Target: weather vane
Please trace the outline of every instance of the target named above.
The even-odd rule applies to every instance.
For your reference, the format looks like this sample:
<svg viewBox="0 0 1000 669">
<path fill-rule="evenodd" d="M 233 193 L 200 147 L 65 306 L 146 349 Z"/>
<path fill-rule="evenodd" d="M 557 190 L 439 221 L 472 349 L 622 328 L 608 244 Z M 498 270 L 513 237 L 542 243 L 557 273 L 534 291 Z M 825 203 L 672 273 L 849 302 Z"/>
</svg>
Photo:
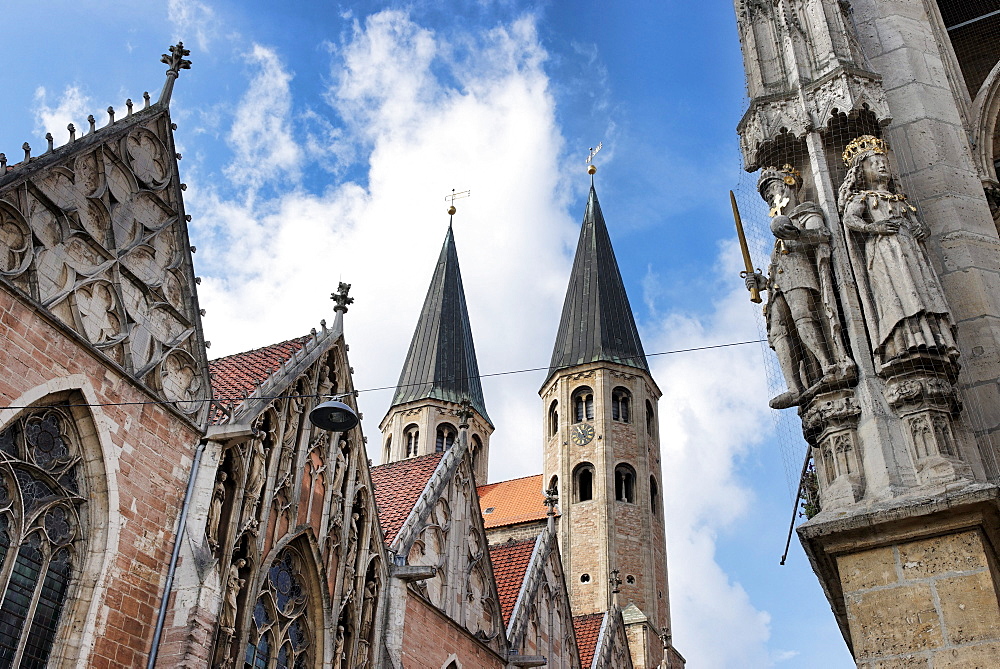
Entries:
<svg viewBox="0 0 1000 669">
<path fill-rule="evenodd" d="M 591 175 L 595 174 L 597 170 L 596 165 L 592 164 L 593 159 L 602 148 L 603 146 L 603 142 L 599 142 L 599 144 L 595 147 L 589 147 L 589 155 L 585 163 L 588 165 L 587 173 Z"/>
<path fill-rule="evenodd" d="M 471 190 L 468 190 L 460 192 L 456 192 L 453 188 L 452 192 L 443 199 L 450 202 L 450 205 L 447 211 L 449 215 L 454 215 L 457 210 L 454 204 L 454 200 L 465 198 L 471 196 Z"/>
</svg>

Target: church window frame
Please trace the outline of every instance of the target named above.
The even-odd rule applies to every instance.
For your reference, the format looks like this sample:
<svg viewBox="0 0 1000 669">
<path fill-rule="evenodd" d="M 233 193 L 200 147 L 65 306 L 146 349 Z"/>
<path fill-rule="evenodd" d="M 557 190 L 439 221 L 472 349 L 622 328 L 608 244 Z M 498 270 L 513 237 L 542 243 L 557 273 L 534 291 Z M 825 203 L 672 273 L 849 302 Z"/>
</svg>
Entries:
<svg viewBox="0 0 1000 669">
<path fill-rule="evenodd" d="M 646 427 L 647 435 L 653 436 L 655 432 L 655 414 L 652 403 L 647 399 L 645 403 L 646 413 Z"/>
<path fill-rule="evenodd" d="M 659 507 L 660 503 L 659 498 L 659 487 L 654 475 L 650 475 L 650 502 L 651 512 L 654 517 L 659 516 Z"/>
<path fill-rule="evenodd" d="M 588 386 L 582 386 L 573 391 L 572 395 L 573 403 L 573 417 L 575 423 L 580 423 L 586 421 L 594 420 L 594 391 Z"/>
<path fill-rule="evenodd" d="M 636 473 L 634 468 L 630 465 L 626 463 L 619 463 L 615 469 L 615 499 L 619 502 L 634 504 L 636 501 Z"/>
<path fill-rule="evenodd" d="M 631 423 L 631 405 L 632 395 L 630 391 L 623 387 L 619 386 L 614 388 L 612 392 L 612 420 L 625 423 Z"/>
<path fill-rule="evenodd" d="M 405 457 L 408 458 L 416 456 L 418 452 L 419 442 L 419 427 L 415 424 L 410 424 L 404 429 L 403 438 L 405 445 Z"/>
<path fill-rule="evenodd" d="M 456 443 L 458 436 L 458 431 L 452 424 L 445 422 L 438 425 L 436 429 L 435 448 L 436 453 L 444 452 L 450 449 Z"/>
<path fill-rule="evenodd" d="M 578 503 L 590 501 L 594 499 L 594 484 L 595 468 L 590 462 L 584 462 L 579 464 L 574 468 L 573 475 L 573 502 Z"/>
<path fill-rule="evenodd" d="M 0 430 L 0 619 L 5 623 L 0 629 L 0 662 L 11 662 L 10 666 L 45 666 L 60 639 L 59 631 L 77 617 L 76 606 L 90 541 L 90 507 L 82 429 L 71 408 L 55 404 L 20 415 Z"/>
<path fill-rule="evenodd" d="M 558 400 L 553 400 L 550 405 L 548 414 L 549 430 L 549 437 L 554 436 L 558 433 L 559 427 L 559 423 Z"/>
<path fill-rule="evenodd" d="M 383 464 L 390 461 L 392 455 L 391 451 L 392 443 L 392 436 L 391 434 L 387 436 L 384 449 L 384 453 Z"/>
</svg>

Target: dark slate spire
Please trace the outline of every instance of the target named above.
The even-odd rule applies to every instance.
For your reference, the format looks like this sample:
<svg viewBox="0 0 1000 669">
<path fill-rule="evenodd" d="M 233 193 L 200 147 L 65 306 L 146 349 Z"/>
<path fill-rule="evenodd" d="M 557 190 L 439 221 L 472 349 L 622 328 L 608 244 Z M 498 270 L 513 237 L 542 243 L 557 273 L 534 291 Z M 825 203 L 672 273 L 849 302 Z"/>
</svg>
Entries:
<svg viewBox="0 0 1000 669">
<path fill-rule="evenodd" d="M 600 361 L 608 361 L 649 371 L 639 336 L 594 187 L 592 184 L 549 370 L 549 378 L 560 368 Z"/>
<path fill-rule="evenodd" d="M 431 398 L 460 404 L 466 397 L 485 420 L 489 421 L 485 406 L 453 232 L 450 224 L 445 239 L 394 396 L 392 405 Z"/>
</svg>

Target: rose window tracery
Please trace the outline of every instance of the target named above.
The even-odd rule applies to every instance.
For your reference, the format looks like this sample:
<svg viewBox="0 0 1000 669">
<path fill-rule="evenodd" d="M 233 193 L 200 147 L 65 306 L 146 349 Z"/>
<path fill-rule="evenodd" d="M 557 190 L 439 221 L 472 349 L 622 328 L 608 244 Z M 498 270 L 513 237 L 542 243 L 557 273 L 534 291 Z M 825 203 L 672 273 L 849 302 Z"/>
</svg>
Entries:
<svg viewBox="0 0 1000 669">
<path fill-rule="evenodd" d="M 0 667 L 45 667 L 55 639 L 68 588 L 83 549 L 84 531 L 80 516 L 84 500 L 78 485 L 79 450 L 72 420 L 59 408 L 52 408 L 23 417 L 0 433 Z"/>
</svg>

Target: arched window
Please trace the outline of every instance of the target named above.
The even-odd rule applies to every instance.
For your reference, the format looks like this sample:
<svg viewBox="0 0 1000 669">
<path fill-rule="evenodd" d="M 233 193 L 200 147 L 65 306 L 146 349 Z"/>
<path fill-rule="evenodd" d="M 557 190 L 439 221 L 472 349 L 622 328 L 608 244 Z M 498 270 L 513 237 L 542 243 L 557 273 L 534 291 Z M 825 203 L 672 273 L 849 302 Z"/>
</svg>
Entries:
<svg viewBox="0 0 1000 669">
<path fill-rule="evenodd" d="M 384 451 L 384 455 L 382 463 L 384 464 L 390 461 L 391 457 L 391 453 L 392 435 L 390 434 L 387 438 L 385 444 Z"/>
<path fill-rule="evenodd" d="M 443 423 L 437 427 L 436 435 L 435 452 L 444 452 L 452 447 L 457 437 L 457 431 L 455 427 L 447 423 Z"/>
<path fill-rule="evenodd" d="M 482 449 L 482 441 L 478 435 L 472 434 L 472 446 L 473 452 L 477 457 Z"/>
<path fill-rule="evenodd" d="M 269 569 L 253 611 L 253 616 L 244 655 L 244 666 L 253 669 L 296 669 L 313 665 L 313 633 L 308 616 L 309 598 L 302 579 L 302 574 L 306 568 L 303 557 L 295 548 L 289 546 L 281 550 Z"/>
<path fill-rule="evenodd" d="M 582 463 L 576 467 L 573 474 L 574 484 L 574 491 L 573 502 L 579 502 L 588 501 L 593 499 L 593 489 L 594 469 L 592 465 L 588 463 Z"/>
<path fill-rule="evenodd" d="M 72 418 L 61 409 L 53 407 L 20 418 L 0 434 L 0 622 L 0 666 L 45 667 L 56 636 L 69 585 L 86 551 L 84 529 L 79 519 L 84 500 L 79 481 L 81 476 L 79 439 Z"/>
<path fill-rule="evenodd" d="M 406 457 L 409 458 L 417 455 L 419 440 L 419 428 L 414 424 L 412 424 L 404 430 L 403 436 L 406 447 Z"/>
<path fill-rule="evenodd" d="M 646 410 L 646 424 L 647 434 L 651 436 L 654 434 L 655 424 L 655 420 L 653 407 L 650 401 L 646 400 L 645 404 Z"/>
<path fill-rule="evenodd" d="M 558 432 L 559 426 L 558 401 L 554 400 L 553 401 L 550 406 L 548 415 L 549 419 L 549 435 L 554 437 Z"/>
<path fill-rule="evenodd" d="M 615 492 L 617 501 L 635 503 L 635 485 L 636 477 L 635 470 L 630 466 L 626 464 L 619 464 L 615 470 Z"/>
<path fill-rule="evenodd" d="M 658 486 L 654 476 L 650 475 L 650 499 L 651 511 L 654 516 L 658 515 L 659 504 L 658 493 Z"/>
<path fill-rule="evenodd" d="M 594 416 L 593 391 L 589 387 L 583 386 L 575 391 L 573 395 L 574 416 L 575 422 L 579 423 L 585 420 L 592 420 Z"/>
<path fill-rule="evenodd" d="M 558 482 L 558 476 L 554 475 L 550 478 L 548 489 L 547 487 L 546 492 L 552 491 L 552 494 L 557 497 L 559 493 Z"/>
<path fill-rule="evenodd" d="M 612 419 L 618 421 L 627 423 L 631 421 L 630 402 L 631 404 L 631 395 L 628 390 L 622 387 L 616 387 L 612 393 Z"/>
</svg>

